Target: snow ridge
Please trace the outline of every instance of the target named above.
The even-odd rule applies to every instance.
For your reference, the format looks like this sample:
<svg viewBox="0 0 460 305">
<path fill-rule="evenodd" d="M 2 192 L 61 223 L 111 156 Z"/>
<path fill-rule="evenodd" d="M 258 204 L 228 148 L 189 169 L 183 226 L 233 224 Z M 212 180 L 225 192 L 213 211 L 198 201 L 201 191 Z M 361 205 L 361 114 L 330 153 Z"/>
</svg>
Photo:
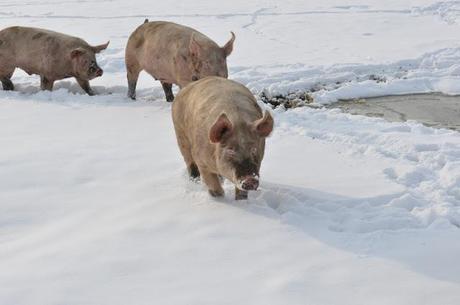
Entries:
<svg viewBox="0 0 460 305">
<path fill-rule="evenodd" d="M 246 84 L 256 94 L 262 92 L 268 95 L 285 95 L 297 92 L 310 92 L 317 103 L 326 104 L 342 99 L 346 99 L 416 93 L 437 92 L 448 94 L 460 94 L 460 47 L 458 48 L 446 48 L 427 53 L 415 59 L 404 60 L 388 64 L 343 64 L 327 66 L 284 65 L 267 67 L 240 67 L 233 70 L 232 77 Z"/>
<path fill-rule="evenodd" d="M 433 15 L 438 17 L 445 22 L 450 25 L 458 24 L 460 16 L 460 1 L 440 1 L 425 7 L 414 7 L 412 10 L 412 14 L 416 16 L 421 15 Z"/>
</svg>

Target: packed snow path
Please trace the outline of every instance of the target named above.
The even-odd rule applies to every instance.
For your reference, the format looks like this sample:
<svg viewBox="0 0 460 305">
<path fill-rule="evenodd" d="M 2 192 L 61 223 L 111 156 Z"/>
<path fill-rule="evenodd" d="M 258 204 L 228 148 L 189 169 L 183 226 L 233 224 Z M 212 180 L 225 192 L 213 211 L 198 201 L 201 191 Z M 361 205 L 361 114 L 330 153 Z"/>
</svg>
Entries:
<svg viewBox="0 0 460 305">
<path fill-rule="evenodd" d="M 267 143 L 267 154 L 263 165 L 261 190 L 252 194 L 247 202 L 234 202 L 231 184 L 226 186 L 227 197 L 221 200 L 211 199 L 201 184 L 188 181 L 183 162 L 177 149 L 170 118 L 170 105 L 163 101 L 147 102 L 114 101 L 109 97 L 72 96 L 62 89 L 53 93 L 37 93 L 30 101 L 30 96 L 16 93 L 4 95 L 0 108 L 0 146 L 0 298 L 4 304 L 151 304 L 152 300 L 164 304 L 266 303 L 275 304 L 354 304 L 361 301 L 370 304 L 455 304 L 460 301 L 458 256 L 460 250 L 458 174 L 460 137 L 450 131 L 432 129 L 415 124 L 394 124 L 322 110 L 300 110 L 277 114 L 276 132 Z"/>
<path fill-rule="evenodd" d="M 94 82 L 98 97 L 84 96 L 73 80 L 56 83 L 56 92 L 38 92 L 38 78 L 18 72 L 13 79 L 19 92 L 0 92 L 0 303 L 17 305 L 82 304 L 402 304 L 460 304 L 460 134 L 426 127 L 416 123 L 389 123 L 382 120 L 342 114 L 337 110 L 296 109 L 287 112 L 275 110 L 276 130 L 267 143 L 266 156 L 262 166 L 260 190 L 251 194 L 248 201 L 234 202 L 231 185 L 226 183 L 226 198 L 218 200 L 210 198 L 202 184 L 189 181 L 176 144 L 170 116 L 170 105 L 165 102 L 159 83 L 143 74 L 137 103 L 127 100 L 123 51 L 129 33 L 146 18 L 170 20 L 194 26 L 222 44 L 233 29 L 236 33 L 235 52 L 229 59 L 232 77 L 248 85 L 255 92 L 264 89 L 274 93 L 321 85 L 315 96 L 322 103 L 344 96 L 356 97 L 380 92 L 433 91 L 439 88 L 456 91 L 458 55 L 457 1 L 362 1 L 358 4 L 343 5 L 343 1 L 325 1 L 320 4 L 309 4 L 304 1 L 237 1 L 216 7 L 209 0 L 173 5 L 166 2 L 138 1 L 11 1 L 0 2 L 0 27 L 17 24 L 44 27 L 80 36 L 95 44 L 111 39 L 110 49 L 98 58 L 106 74 Z M 368 76 L 380 73 L 388 82 L 370 81 Z M 414 68 L 398 68 L 402 63 Z"/>
</svg>

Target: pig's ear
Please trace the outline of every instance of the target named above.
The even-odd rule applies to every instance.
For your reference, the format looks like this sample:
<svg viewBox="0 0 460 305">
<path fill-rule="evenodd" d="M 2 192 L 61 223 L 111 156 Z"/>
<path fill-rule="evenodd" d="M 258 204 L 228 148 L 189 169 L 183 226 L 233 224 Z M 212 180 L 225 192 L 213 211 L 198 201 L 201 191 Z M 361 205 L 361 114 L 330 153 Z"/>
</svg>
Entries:
<svg viewBox="0 0 460 305">
<path fill-rule="evenodd" d="M 272 131 L 273 130 L 274 122 L 273 118 L 269 112 L 265 110 L 263 117 L 260 119 L 255 121 L 254 124 L 254 128 L 257 133 L 262 137 L 268 137 Z"/>
<path fill-rule="evenodd" d="M 227 57 L 231 54 L 233 50 L 233 46 L 235 39 L 236 38 L 234 33 L 232 31 L 231 33 L 232 37 L 231 38 L 222 48 L 224 51 L 226 57 Z"/>
<path fill-rule="evenodd" d="M 190 39 L 189 47 L 189 51 L 190 53 L 193 57 L 199 57 L 201 51 L 201 47 L 197 41 L 196 40 L 195 35 L 193 32 Z"/>
<path fill-rule="evenodd" d="M 72 50 L 70 54 L 71 59 L 74 59 L 82 55 L 86 52 L 85 49 L 81 48 L 77 48 L 77 49 Z"/>
<path fill-rule="evenodd" d="M 209 133 L 209 138 L 212 143 L 217 143 L 221 142 L 230 135 L 232 134 L 233 130 L 233 126 L 232 124 L 229 120 L 225 113 L 222 113 L 213 125 Z"/>
<path fill-rule="evenodd" d="M 93 46 L 92 49 L 95 53 L 99 53 L 107 48 L 110 42 L 109 40 L 107 43 L 96 46 Z"/>
</svg>

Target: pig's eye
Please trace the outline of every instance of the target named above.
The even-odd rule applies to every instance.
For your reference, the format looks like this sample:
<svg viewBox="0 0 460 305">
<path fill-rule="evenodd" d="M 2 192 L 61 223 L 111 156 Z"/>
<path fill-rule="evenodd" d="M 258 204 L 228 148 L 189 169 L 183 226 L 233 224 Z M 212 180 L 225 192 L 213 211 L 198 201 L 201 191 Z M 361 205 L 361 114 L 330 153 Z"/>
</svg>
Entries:
<svg viewBox="0 0 460 305">
<path fill-rule="evenodd" d="M 96 62 L 92 61 L 90 64 L 89 70 L 88 68 L 89 73 L 95 73 L 97 69 L 96 68 L 97 64 L 96 66 Z"/>
<path fill-rule="evenodd" d="M 236 151 L 233 149 L 227 149 L 226 152 L 226 156 L 231 159 L 235 158 L 236 156 Z"/>
</svg>

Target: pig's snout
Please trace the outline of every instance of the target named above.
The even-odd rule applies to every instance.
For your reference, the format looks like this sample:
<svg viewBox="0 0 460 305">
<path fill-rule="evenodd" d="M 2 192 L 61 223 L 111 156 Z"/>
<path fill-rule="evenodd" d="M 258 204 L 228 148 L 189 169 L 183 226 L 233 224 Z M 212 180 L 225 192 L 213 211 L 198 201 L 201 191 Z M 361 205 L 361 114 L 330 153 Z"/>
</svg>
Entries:
<svg viewBox="0 0 460 305">
<path fill-rule="evenodd" d="M 239 180 L 239 188 L 246 191 L 254 190 L 258 190 L 257 189 L 259 185 L 259 180 L 258 176 L 254 175 L 255 176 L 248 176 L 244 177 Z"/>
<path fill-rule="evenodd" d="M 103 70 L 101 68 L 97 68 L 96 72 L 96 76 L 99 77 L 103 75 Z"/>
</svg>

